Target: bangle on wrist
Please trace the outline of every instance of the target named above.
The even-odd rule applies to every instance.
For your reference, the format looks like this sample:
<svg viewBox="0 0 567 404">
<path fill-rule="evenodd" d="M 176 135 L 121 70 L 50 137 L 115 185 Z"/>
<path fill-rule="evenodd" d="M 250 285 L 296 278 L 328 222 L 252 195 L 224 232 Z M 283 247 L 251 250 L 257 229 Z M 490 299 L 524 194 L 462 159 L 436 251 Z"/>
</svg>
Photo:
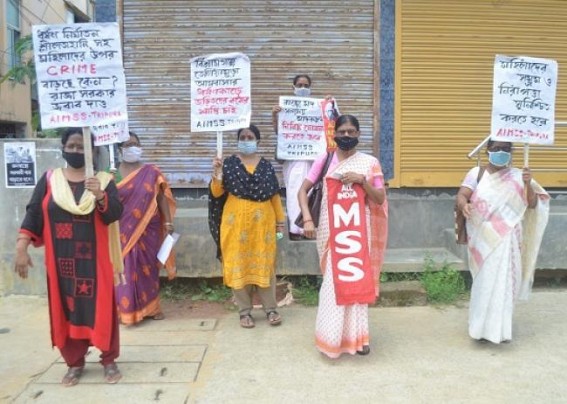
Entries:
<svg viewBox="0 0 567 404">
<path fill-rule="evenodd" d="M 164 225 L 167 226 L 173 226 L 173 223 L 171 222 L 165 222 Z"/>
<path fill-rule="evenodd" d="M 304 224 L 309 222 L 313 222 L 313 220 L 311 219 L 307 219 L 309 220 L 304 220 L 303 222 Z"/>
<path fill-rule="evenodd" d="M 103 190 L 102 196 L 100 198 L 96 198 L 96 201 L 100 203 L 104 201 L 105 197 L 105 193 Z"/>
</svg>

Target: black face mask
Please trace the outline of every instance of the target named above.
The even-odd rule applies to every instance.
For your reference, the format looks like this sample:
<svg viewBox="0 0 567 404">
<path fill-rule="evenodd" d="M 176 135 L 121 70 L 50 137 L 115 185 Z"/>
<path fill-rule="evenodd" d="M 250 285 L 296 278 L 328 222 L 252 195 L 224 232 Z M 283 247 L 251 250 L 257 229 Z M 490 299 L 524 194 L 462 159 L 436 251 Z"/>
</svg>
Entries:
<svg viewBox="0 0 567 404">
<path fill-rule="evenodd" d="M 72 153 L 63 151 L 62 155 L 70 167 L 77 169 L 81 168 L 85 166 L 85 157 L 83 153 Z"/>
<path fill-rule="evenodd" d="M 349 151 L 355 148 L 360 140 L 356 137 L 342 136 L 340 137 L 334 137 L 334 141 L 335 141 L 339 149 L 343 150 L 344 151 Z"/>
</svg>

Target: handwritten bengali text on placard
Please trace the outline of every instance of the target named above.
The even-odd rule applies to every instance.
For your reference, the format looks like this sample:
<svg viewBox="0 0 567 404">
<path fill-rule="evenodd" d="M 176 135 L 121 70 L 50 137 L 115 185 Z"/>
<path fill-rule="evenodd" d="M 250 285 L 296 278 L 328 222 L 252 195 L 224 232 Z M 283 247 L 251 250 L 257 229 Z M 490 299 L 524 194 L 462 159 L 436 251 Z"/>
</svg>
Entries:
<svg viewBox="0 0 567 404">
<path fill-rule="evenodd" d="M 95 126 L 91 127 L 91 133 L 94 139 L 94 146 L 100 146 L 123 142 L 124 142 L 130 139 L 128 122 L 118 122 L 110 124 Z"/>
<path fill-rule="evenodd" d="M 104 125 L 127 120 L 127 108 L 125 79 L 122 61 L 121 44 L 118 23 L 88 23 L 84 24 L 52 25 L 33 25 L 33 42 L 41 116 L 41 124 L 44 129 L 68 126 L 87 126 Z"/>
<path fill-rule="evenodd" d="M 512 57 L 497 55 L 495 59 L 494 69 L 493 102 L 491 136 L 493 140 L 546 145 L 554 144 L 555 110 L 555 101 L 557 82 L 558 66 L 556 60 L 527 57 Z"/>
<path fill-rule="evenodd" d="M 191 132 L 222 131 L 233 130 L 249 126 L 251 113 L 250 70 L 250 62 L 248 57 L 241 53 L 229 53 L 225 54 L 214 54 L 191 59 Z"/>
<path fill-rule="evenodd" d="M 277 158 L 284 160 L 313 160 L 319 155 L 325 152 L 327 144 L 321 104 L 323 100 L 313 98 L 280 96 L 279 105 L 281 109 L 278 115 L 278 135 Z"/>
</svg>

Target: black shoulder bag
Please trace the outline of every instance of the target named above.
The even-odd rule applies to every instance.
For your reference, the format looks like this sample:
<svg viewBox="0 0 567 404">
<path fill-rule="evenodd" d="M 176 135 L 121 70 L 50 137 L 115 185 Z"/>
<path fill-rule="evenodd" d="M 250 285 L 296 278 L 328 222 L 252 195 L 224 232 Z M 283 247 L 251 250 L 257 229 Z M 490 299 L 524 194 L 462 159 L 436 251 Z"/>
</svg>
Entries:
<svg viewBox="0 0 567 404">
<path fill-rule="evenodd" d="M 331 161 L 334 153 L 328 153 L 325 163 L 321 172 L 317 180 L 311 189 L 308 195 L 308 205 L 312 220 L 315 227 L 318 227 L 323 193 L 323 180 L 328 170 Z M 302 213 L 300 213 L 296 219 L 294 223 L 298 226 L 302 228 L 304 226 Z"/>
</svg>

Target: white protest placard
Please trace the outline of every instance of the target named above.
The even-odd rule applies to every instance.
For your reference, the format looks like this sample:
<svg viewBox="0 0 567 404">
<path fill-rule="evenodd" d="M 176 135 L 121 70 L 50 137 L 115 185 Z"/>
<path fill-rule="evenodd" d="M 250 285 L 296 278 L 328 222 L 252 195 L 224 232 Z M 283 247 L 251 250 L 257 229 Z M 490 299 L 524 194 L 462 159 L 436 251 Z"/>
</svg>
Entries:
<svg viewBox="0 0 567 404">
<path fill-rule="evenodd" d="M 50 25 L 36 25 L 32 27 L 35 64 L 36 68 L 42 129 L 70 126 L 84 127 L 111 124 L 128 120 L 125 79 L 123 67 L 120 34 L 118 23 L 87 23 L 85 24 Z"/>
<path fill-rule="evenodd" d="M 221 131 L 234 130 L 249 126 L 251 114 L 250 69 L 250 62 L 248 57 L 241 53 L 228 53 L 224 54 L 212 54 L 191 59 L 191 132 Z"/>
<path fill-rule="evenodd" d="M 36 184 L 36 150 L 34 142 L 5 142 L 4 147 L 5 175 L 6 188 L 33 188 Z"/>
<path fill-rule="evenodd" d="M 491 125 L 491 139 L 496 141 L 519 142 L 530 144 L 550 145 L 554 143 L 555 116 L 554 116 L 558 69 L 556 60 L 520 56 L 516 57 L 497 55 L 495 59 L 494 70 L 492 120 Z"/>
<path fill-rule="evenodd" d="M 278 105 L 282 108 L 278 115 L 277 158 L 283 160 L 313 160 L 318 156 L 326 151 L 327 144 L 322 104 L 324 100 L 320 99 L 291 96 L 280 96 Z"/>
<path fill-rule="evenodd" d="M 127 141 L 130 137 L 129 132 L 128 122 L 127 121 L 123 122 L 118 122 L 110 124 L 95 126 L 91 127 L 91 133 L 94 138 L 94 142 L 95 146 L 109 145 L 110 144 L 119 143 Z"/>
</svg>

